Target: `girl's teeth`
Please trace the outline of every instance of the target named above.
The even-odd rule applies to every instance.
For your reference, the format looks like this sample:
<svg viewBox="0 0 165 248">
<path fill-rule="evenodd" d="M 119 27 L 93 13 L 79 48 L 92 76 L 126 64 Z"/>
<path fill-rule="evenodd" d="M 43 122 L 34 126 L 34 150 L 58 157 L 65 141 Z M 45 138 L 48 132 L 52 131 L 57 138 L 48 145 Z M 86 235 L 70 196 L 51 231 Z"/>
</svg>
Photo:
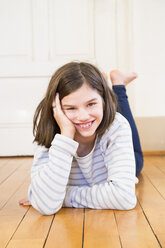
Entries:
<svg viewBox="0 0 165 248">
<path fill-rule="evenodd" d="M 80 127 L 85 128 L 91 126 L 91 122 L 89 123 L 84 125 L 80 125 Z"/>
</svg>

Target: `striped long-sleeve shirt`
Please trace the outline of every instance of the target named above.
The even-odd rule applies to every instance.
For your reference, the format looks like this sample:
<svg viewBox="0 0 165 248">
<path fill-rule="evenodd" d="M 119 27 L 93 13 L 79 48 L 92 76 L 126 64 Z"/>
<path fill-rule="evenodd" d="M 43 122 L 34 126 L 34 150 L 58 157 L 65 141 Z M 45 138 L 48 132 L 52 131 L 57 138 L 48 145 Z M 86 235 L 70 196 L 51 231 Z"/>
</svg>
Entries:
<svg viewBox="0 0 165 248">
<path fill-rule="evenodd" d="M 135 176 L 135 161 L 132 140 L 131 130 L 128 122 L 121 114 L 117 113 L 114 121 L 112 124 L 106 131 L 102 137 L 97 137 L 95 144 L 91 152 L 84 157 L 78 157 L 76 153 L 78 146 L 77 142 L 69 138 L 59 134 L 56 134 L 49 149 L 42 146 L 39 146 L 35 153 L 33 165 L 31 171 L 31 183 L 28 194 L 29 195 L 29 199 L 34 208 L 35 208 L 43 214 L 48 215 L 56 213 L 61 207 L 92 208 L 95 209 L 113 209 L 126 210 L 134 208 L 136 204 L 135 185 L 137 179 Z"/>
</svg>

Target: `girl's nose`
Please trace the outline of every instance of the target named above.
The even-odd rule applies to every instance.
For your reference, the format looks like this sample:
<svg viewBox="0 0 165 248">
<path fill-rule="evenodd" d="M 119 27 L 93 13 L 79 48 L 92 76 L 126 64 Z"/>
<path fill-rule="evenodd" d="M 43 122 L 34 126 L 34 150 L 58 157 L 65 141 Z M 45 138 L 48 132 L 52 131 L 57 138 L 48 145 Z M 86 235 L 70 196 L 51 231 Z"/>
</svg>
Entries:
<svg viewBox="0 0 165 248">
<path fill-rule="evenodd" d="M 87 121 L 88 119 L 89 121 L 89 114 L 87 110 L 85 109 L 79 109 L 79 110 L 77 114 L 77 120 L 83 122 Z"/>
</svg>

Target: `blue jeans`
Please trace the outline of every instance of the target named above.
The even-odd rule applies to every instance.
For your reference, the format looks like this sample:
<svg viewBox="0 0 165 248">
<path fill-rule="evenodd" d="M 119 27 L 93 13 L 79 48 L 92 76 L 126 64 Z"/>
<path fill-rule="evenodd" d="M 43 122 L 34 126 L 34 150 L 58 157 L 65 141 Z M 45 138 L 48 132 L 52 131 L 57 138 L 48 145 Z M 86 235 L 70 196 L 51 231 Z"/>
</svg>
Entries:
<svg viewBox="0 0 165 248">
<path fill-rule="evenodd" d="M 133 144 L 135 157 L 136 165 L 136 175 L 137 175 L 141 172 L 143 165 L 143 155 L 142 151 L 139 137 L 137 128 L 133 117 L 131 111 L 128 101 L 128 98 L 126 93 L 126 89 L 124 85 L 117 85 L 112 87 L 117 97 L 118 101 L 118 107 L 117 111 L 123 115 L 128 121 L 130 125 L 132 132 Z"/>
</svg>

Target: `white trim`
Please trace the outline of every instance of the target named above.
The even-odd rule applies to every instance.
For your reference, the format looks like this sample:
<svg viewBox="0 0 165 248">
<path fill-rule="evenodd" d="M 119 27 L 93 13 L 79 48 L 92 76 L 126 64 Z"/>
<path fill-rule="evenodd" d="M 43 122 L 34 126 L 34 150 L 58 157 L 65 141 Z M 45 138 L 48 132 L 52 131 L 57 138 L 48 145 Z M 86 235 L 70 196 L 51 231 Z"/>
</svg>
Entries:
<svg viewBox="0 0 165 248">
<path fill-rule="evenodd" d="M 14 63 L 10 62 L 4 63 L 0 63 L 0 78 L 21 77 L 50 77 L 54 73 L 56 69 L 63 65 L 65 63 L 76 60 L 75 57 L 73 57 L 65 58 L 65 62 L 64 59 L 64 57 L 59 57 L 56 62 L 52 63 L 48 62 L 20 62 Z M 85 61 L 90 62 L 94 64 L 96 63 L 96 60 L 93 58 L 87 58 L 80 56 L 79 59 L 79 61 Z"/>
<path fill-rule="evenodd" d="M 0 129 L 9 128 L 11 129 L 16 128 L 30 128 L 30 130 L 33 126 L 33 124 L 29 122 L 20 123 L 22 122 L 19 123 L 13 122 L 8 123 L 10 122 L 6 123 L 2 123 L 1 121 L 0 125 Z"/>
<path fill-rule="evenodd" d="M 126 1 L 120 0 L 116 0 L 116 27 L 116 39 L 117 45 L 116 50 L 117 62 L 117 66 L 121 71 L 125 71 L 127 72 L 132 69 L 132 64 L 133 58 L 132 60 L 133 42 L 133 27 L 132 20 L 133 22 L 132 7 L 132 0 L 124 0 Z"/>
</svg>

